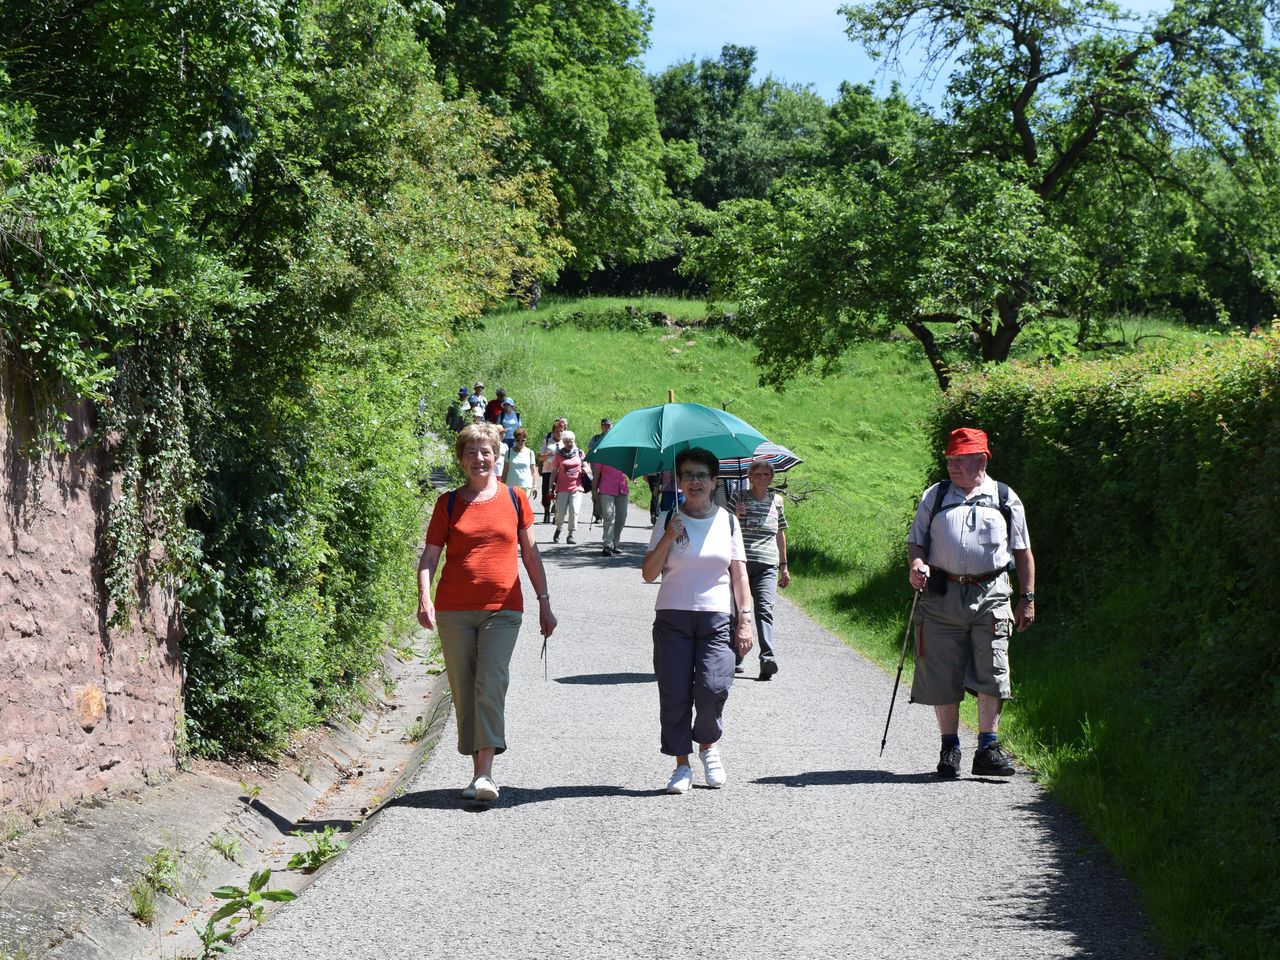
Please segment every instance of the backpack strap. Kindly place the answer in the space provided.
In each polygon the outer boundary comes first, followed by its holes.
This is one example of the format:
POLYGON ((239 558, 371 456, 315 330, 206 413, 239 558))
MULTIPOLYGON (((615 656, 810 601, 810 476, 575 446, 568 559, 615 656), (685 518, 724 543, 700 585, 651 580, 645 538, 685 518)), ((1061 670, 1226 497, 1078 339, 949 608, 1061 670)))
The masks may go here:
MULTIPOLYGON (((947 479, 939 482, 926 529, 925 534, 925 543, 921 545, 925 551, 926 561, 931 543, 931 529, 933 521, 943 508, 942 504, 951 486, 951 481, 947 479)), ((1006 484, 997 480, 997 508, 1004 519, 1006 527, 1006 538, 1011 541, 1013 523, 1012 518, 1012 510, 1009 503, 1010 497, 1010 487, 1006 484)), ((1010 554, 1012 549, 1010 544, 1010 554)))
MULTIPOLYGON (((734 512, 721 507, 728 514, 730 527, 731 536, 736 532, 736 516, 734 512)), ((678 507, 673 507, 668 510, 664 522, 664 531, 669 525, 678 507)))
POLYGON ((924 550, 926 563, 927 562, 931 546, 931 530, 933 521, 941 510, 943 502, 951 486, 951 481, 947 478, 938 483, 934 500, 926 527, 924 538, 925 542, 921 545, 924 550))
MULTIPOLYGON (((506 488, 517 516, 517 536, 523 524, 523 511, 518 497, 513 487, 503 484, 506 488)), ((447 495, 446 510, 448 521, 446 536, 446 542, 452 526, 454 507, 457 499, 458 489, 451 489, 447 495)))

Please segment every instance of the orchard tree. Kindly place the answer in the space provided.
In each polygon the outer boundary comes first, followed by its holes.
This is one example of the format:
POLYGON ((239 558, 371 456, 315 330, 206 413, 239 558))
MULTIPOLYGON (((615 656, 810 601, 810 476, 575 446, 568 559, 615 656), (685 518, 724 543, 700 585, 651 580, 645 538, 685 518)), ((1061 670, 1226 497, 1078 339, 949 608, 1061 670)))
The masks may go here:
POLYGON ((1244 212, 1273 209, 1280 51, 1269 41, 1278 10, 1274 0, 1177 0, 1167 13, 1141 21, 1110 4, 1077 0, 881 0, 843 7, 851 37, 887 57, 912 43, 935 63, 958 63, 948 82, 944 118, 911 131, 886 129, 882 147, 831 174, 786 184, 766 203, 726 204, 712 237, 695 245, 694 266, 708 278, 714 296, 738 300, 743 330, 760 345, 765 381, 780 384, 813 359, 831 365, 851 340, 903 324, 919 339, 944 390, 952 379, 947 346, 937 324, 950 324, 982 361, 1004 361, 1020 332, 1041 320, 1086 315, 1113 301, 1121 273, 1143 274, 1145 263, 1167 263, 1169 244, 1186 240, 1194 230, 1157 235, 1151 201, 1194 210, 1228 230, 1244 250, 1251 282, 1275 290, 1274 252, 1268 231, 1234 221, 1244 212), (1179 159, 1193 148, 1213 157, 1239 187, 1227 192, 1179 159))

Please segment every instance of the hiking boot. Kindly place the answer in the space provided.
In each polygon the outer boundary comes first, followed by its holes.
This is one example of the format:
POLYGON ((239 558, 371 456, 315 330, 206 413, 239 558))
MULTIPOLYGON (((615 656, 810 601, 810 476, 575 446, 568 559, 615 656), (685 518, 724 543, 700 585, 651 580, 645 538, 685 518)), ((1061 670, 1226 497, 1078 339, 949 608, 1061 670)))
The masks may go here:
POLYGON ((560 540, 561 534, 561 530, 555 530, 553 537, 553 542, 558 543, 560 540))
POLYGON ((774 659, 762 660, 760 664, 760 679, 766 681, 770 680, 770 678, 778 672, 778 664, 774 659))
POLYGON ((610 546, 606 545, 601 550, 602 556, 613 556, 613 551, 610 546))
POLYGON ((681 764, 676 767, 669 780, 666 790, 667 794, 684 794, 690 789, 692 782, 692 771, 688 765, 681 764))
POLYGON ((566 544, 575 544, 575 539, 573 534, 569 534, 566 540, 566 544))
POLYGON ((961 761, 961 751, 959 746, 953 747, 942 747, 940 757, 936 770, 939 777, 945 779, 955 779, 959 777, 959 769, 961 761))
POLYGON ((1000 746, 998 742, 976 752, 973 760, 972 771, 973 775, 1006 777, 1014 775, 1016 771, 1012 759, 1000 746))

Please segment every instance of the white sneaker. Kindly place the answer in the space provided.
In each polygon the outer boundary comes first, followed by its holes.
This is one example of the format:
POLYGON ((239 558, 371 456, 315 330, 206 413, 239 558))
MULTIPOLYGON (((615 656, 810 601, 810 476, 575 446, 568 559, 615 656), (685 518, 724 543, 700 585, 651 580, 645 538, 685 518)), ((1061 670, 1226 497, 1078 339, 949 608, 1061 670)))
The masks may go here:
POLYGON ((683 794, 691 788, 692 782, 692 770, 687 764, 680 764, 675 769, 668 783, 666 790, 667 794, 683 794))
POLYGON ((476 781, 474 778, 468 786, 464 787, 460 794, 463 800, 476 800, 476 781))
POLYGON ((482 802, 489 802, 498 799, 499 793, 499 789, 491 777, 485 776, 480 776, 475 779, 474 783, 475 799, 482 802))
POLYGON ((712 788, 719 788, 725 783, 726 779, 725 771, 720 759, 717 746, 712 746, 704 750, 700 750, 699 756, 703 766, 706 785, 712 788))

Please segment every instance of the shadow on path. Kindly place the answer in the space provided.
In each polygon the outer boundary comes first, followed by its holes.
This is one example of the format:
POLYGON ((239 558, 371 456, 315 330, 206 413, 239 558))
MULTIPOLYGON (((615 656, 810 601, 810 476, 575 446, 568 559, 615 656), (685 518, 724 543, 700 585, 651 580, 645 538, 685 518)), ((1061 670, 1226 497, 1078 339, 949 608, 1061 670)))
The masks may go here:
POLYGON ((387 806, 400 806, 418 809, 447 810, 462 810, 468 812, 481 812, 493 808, 510 808, 532 803, 587 798, 614 797, 645 798, 665 795, 664 789, 636 790, 610 785, 579 785, 535 788, 501 785, 499 800, 491 804, 462 800, 457 789, 438 789, 410 792, 391 801, 387 806))
POLYGON ((603 674, 582 674, 555 678, 555 682, 564 684, 579 685, 606 685, 652 683, 657 682, 654 674, 650 672, 620 672, 603 674))
MULTIPOLYGON (((926 784, 949 785, 960 781, 943 780, 932 772, 923 772, 904 774, 883 770, 834 770, 830 771, 813 771, 759 778, 753 781, 760 784, 790 787, 839 786, 890 783, 897 784, 926 784)), ((965 777, 964 781, 1002 784, 1006 781, 989 778, 965 777)))

